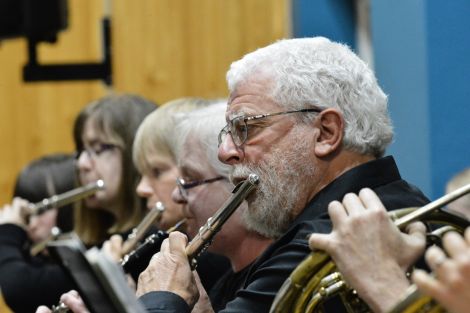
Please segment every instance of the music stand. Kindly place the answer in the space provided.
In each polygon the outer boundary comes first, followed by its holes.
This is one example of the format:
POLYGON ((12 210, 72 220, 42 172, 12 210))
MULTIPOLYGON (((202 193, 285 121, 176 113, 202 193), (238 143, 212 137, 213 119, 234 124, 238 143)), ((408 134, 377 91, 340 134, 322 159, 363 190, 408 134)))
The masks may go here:
POLYGON ((75 233, 72 232, 61 236, 55 241, 49 243, 48 248, 52 256, 56 258, 67 271, 75 282, 82 298, 91 313, 145 313, 146 311, 143 306, 139 303, 134 293, 127 284, 125 275, 121 267, 109 258, 97 248, 93 248, 87 251, 84 245, 75 233))

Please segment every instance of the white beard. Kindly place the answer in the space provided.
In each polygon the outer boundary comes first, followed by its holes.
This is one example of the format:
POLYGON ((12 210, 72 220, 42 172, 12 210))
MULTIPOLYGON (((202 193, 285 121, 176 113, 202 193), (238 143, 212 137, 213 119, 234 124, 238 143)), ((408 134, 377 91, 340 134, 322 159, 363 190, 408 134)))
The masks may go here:
MULTIPOLYGON (((270 156, 258 165, 251 164, 245 165, 235 165, 231 174, 231 181, 234 178, 247 177, 251 172, 260 176, 260 183, 254 193, 247 198, 248 205, 248 209, 244 210, 242 216, 243 221, 248 230, 254 231, 266 237, 275 239, 281 236, 288 228, 295 217, 293 211, 298 205, 298 199, 308 179, 312 177, 314 173, 314 169, 308 161, 309 146, 302 140, 295 140, 294 146, 290 146, 288 150, 282 150, 278 148, 271 151, 270 156)), ((295 138, 295 132, 293 129, 291 138, 295 138)))

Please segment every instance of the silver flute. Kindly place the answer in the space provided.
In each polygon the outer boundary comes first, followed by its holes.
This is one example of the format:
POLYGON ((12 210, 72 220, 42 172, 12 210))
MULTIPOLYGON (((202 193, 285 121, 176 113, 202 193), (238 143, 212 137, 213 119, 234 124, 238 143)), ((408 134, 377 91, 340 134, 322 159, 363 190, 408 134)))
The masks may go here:
MULTIPOLYGON (((71 190, 64 193, 47 198, 37 203, 28 205, 29 213, 26 217, 28 219, 33 215, 39 215, 53 208, 59 208, 84 198, 96 192, 105 188, 103 180, 96 180, 98 181, 71 190)), ((34 244, 30 250, 31 255, 34 256, 42 252, 50 241, 54 240, 61 234, 61 230, 57 227, 53 227, 51 230, 51 234, 44 240, 38 243, 34 244)))
POLYGON ((58 208, 70 204, 86 197, 95 193, 99 190, 106 188, 103 180, 97 180, 96 182, 90 183, 84 186, 79 187, 63 193, 59 195, 55 195, 49 198, 43 199, 42 201, 32 204, 28 204, 29 211, 29 215, 39 215, 53 208, 58 208))
POLYGON ((186 253, 192 269, 195 269, 197 265, 197 259, 201 253, 205 251, 212 242, 213 238, 228 219, 259 183, 259 176, 255 174, 250 174, 246 180, 238 184, 234 189, 231 196, 215 214, 207 220, 206 224, 199 229, 198 233, 189 243, 186 248, 186 253))

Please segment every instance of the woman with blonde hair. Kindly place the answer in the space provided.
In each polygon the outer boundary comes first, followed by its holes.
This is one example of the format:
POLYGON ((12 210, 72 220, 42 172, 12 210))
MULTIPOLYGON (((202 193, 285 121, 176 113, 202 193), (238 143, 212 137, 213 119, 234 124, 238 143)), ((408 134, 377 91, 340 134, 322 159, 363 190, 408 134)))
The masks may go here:
POLYGON ((157 201, 161 201, 166 208, 158 224, 159 229, 165 230, 172 226, 182 219, 182 209, 181 205, 174 203, 171 198, 171 192, 175 188, 178 175, 177 165, 175 161, 175 149, 177 149, 175 142, 175 127, 178 117, 178 115, 202 108, 216 102, 216 100, 209 100, 198 98, 181 98, 166 103, 159 108, 159 110, 152 113, 147 116, 138 129, 134 143, 133 156, 135 166, 141 174, 141 179, 136 190, 138 195, 147 199, 147 206, 149 209, 155 206, 157 201))
MULTIPOLYGON (((163 231, 175 225, 179 221, 183 219, 182 204, 173 202, 171 194, 176 185, 176 180, 179 175, 176 160, 176 155, 179 148, 176 131, 178 122, 194 111, 225 100, 210 100, 198 98, 181 98, 168 102, 147 116, 138 129, 134 143, 133 154, 134 164, 142 176, 136 190, 138 195, 147 199, 147 208, 152 209, 159 200, 166 208, 156 226, 163 231)), ((212 285, 229 266, 226 258, 211 254, 203 256, 198 266, 198 272, 202 273, 201 280, 205 287, 209 289, 212 285)), ((104 249, 117 260, 121 259, 123 236, 114 236, 104 244, 104 249)), ((131 272, 134 279, 147 267, 149 261, 144 258, 140 258, 138 263, 133 266, 131 272)))

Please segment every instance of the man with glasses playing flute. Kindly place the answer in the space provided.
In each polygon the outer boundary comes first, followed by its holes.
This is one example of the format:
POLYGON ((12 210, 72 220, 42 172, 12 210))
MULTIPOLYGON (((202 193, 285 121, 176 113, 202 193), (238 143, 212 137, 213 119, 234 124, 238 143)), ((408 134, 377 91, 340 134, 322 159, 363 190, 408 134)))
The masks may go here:
MULTIPOLYGON (((402 180, 392 156, 382 157, 393 136, 392 127, 387 110, 387 98, 379 86, 372 71, 347 47, 324 38, 304 38, 283 40, 249 54, 232 64, 227 76, 230 95, 226 115, 227 125, 220 131, 218 156, 221 161, 232 166, 231 180, 235 184, 247 178, 251 172, 260 176, 260 186, 247 198, 248 208, 243 213, 245 227, 275 241, 252 265, 242 288, 221 312, 268 312, 274 298, 280 287, 295 267, 310 253, 306 235, 313 233, 328 233, 332 230, 327 208, 330 202, 343 199, 346 194, 368 187, 374 190, 389 210, 423 205, 429 201, 419 190, 402 180)), ((138 291, 150 312, 190 312, 197 302, 199 292, 193 282, 193 276, 185 254, 186 238, 176 232, 170 236, 161 252, 153 258, 147 270, 158 274, 159 279, 139 282, 138 291)), ((410 234, 399 233, 404 243, 403 249, 413 251, 404 257, 403 263, 411 264, 424 246, 424 239, 417 244, 406 236, 418 238, 423 230, 415 226, 410 234)), ((341 312, 334 306, 325 308, 327 312, 341 312)), ((213 308, 205 307, 201 311, 210 312, 213 308)))

